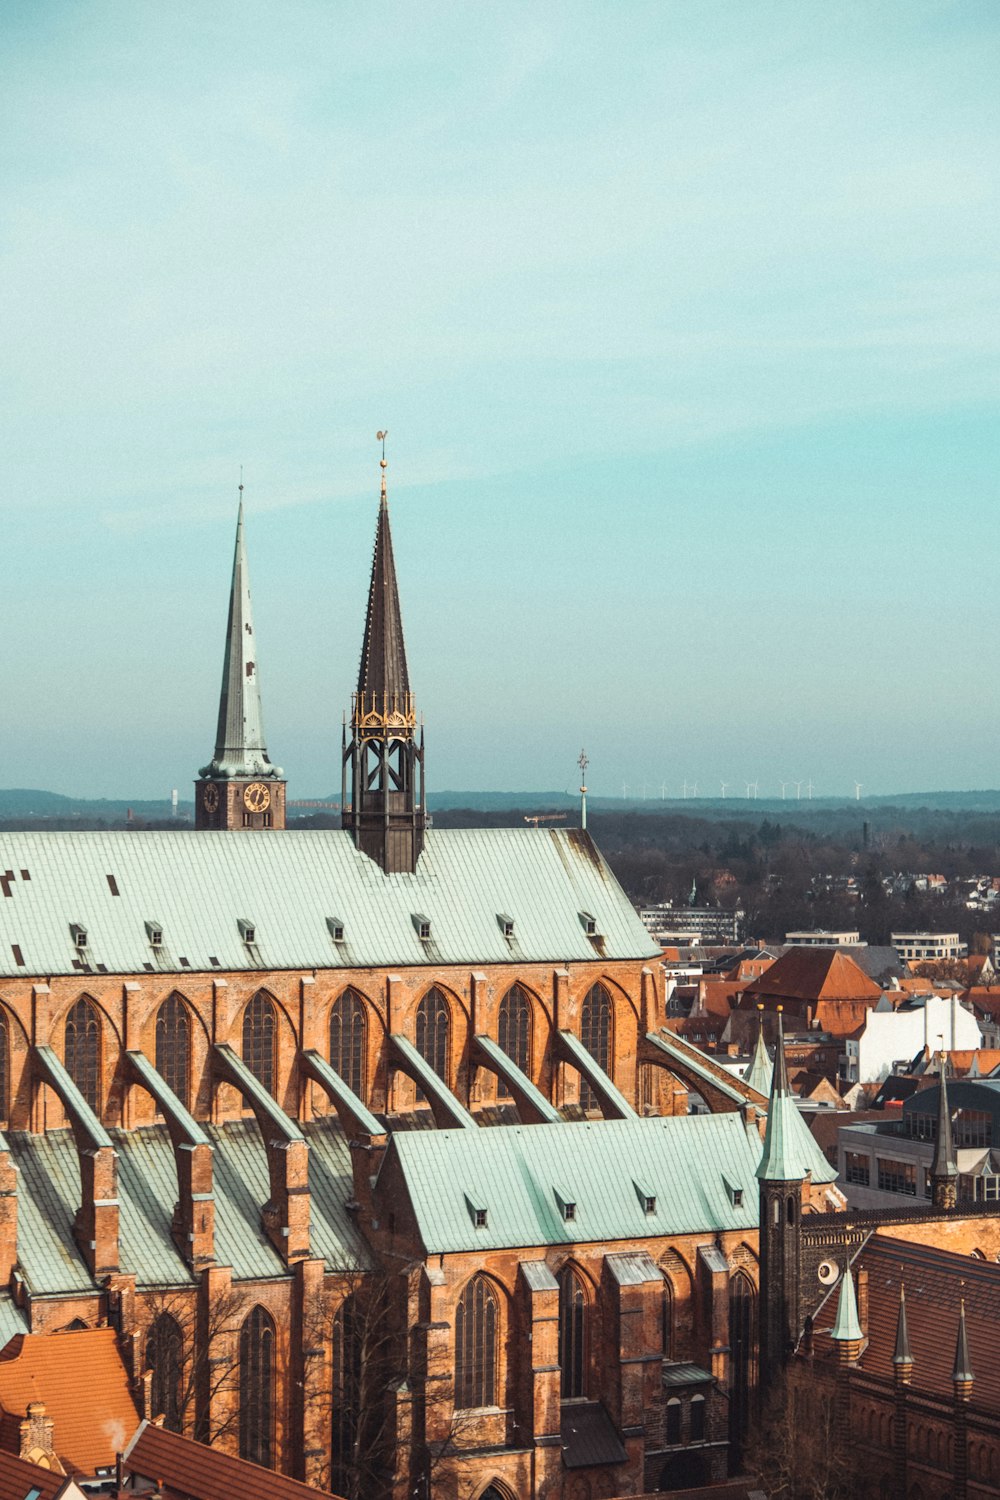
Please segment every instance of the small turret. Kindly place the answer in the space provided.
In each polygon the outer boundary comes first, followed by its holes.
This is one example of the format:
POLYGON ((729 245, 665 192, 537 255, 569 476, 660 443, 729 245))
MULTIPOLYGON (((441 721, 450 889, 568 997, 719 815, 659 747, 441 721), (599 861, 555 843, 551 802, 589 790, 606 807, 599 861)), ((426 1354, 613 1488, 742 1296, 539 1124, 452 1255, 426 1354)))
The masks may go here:
POLYGON ((766 1096, 770 1095, 773 1076, 773 1065, 764 1041, 763 1030, 763 1005, 758 1005, 758 1031, 756 1043, 750 1065, 744 1077, 744 1083, 766 1096))
POLYGON ((954 1151, 950 1111, 947 1090, 947 1056, 942 1050, 939 1054, 940 1066, 940 1079, 937 1136, 930 1172, 932 1188, 932 1202, 935 1209, 955 1209, 957 1202, 957 1185, 958 1169, 954 1151))
POLYGON ((853 1363, 857 1360, 863 1338, 858 1312, 854 1282, 848 1261, 845 1266, 840 1288, 836 1318, 830 1336, 838 1345, 838 1355, 843 1363, 853 1363))
POLYGON ((960 1304, 959 1323, 952 1377, 953 1390, 956 1400, 966 1402, 971 1398, 974 1381, 974 1375, 972 1371, 968 1345, 965 1311, 965 1302, 963 1297, 960 1304))
POLYGON ((909 1341, 905 1299, 905 1288, 901 1282, 895 1346, 892 1361, 894 1378, 899 1383, 907 1386, 910 1382, 914 1363, 909 1341))

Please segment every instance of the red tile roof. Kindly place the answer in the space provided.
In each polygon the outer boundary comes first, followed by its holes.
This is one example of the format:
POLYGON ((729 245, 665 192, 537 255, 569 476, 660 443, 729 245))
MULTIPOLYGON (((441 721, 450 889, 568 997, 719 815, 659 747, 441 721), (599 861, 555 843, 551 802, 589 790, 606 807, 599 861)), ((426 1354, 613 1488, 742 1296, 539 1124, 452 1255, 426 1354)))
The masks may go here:
POLYGON ((113 1464, 135 1426, 137 1414, 112 1328, 45 1334, 20 1334, 11 1339, 0 1355, 0 1407, 3 1413, 0 1440, 6 1449, 19 1449, 19 1424, 31 1402, 44 1402, 47 1416, 52 1418, 54 1447, 69 1474, 93 1475, 98 1467, 113 1464))
MULTIPOLYGON (((905 1283, 909 1340, 914 1357, 913 1390, 952 1399, 951 1379, 961 1298, 965 1298, 971 1364, 975 1377, 971 1405, 996 1411, 1000 1405, 1000 1365, 995 1352, 1000 1345, 1000 1264, 877 1234, 854 1262, 855 1278, 859 1267, 868 1272, 868 1340, 859 1364, 865 1372, 891 1382, 901 1280, 905 1283)), ((828 1296, 816 1319, 816 1331, 828 1332, 835 1318, 837 1296, 828 1296)), ((817 1357, 832 1353, 832 1341, 824 1335, 815 1339, 817 1357)))
POLYGON ((842 1000, 859 1000, 874 1004, 881 998, 882 990, 850 956, 836 949, 801 947, 791 947, 768 970, 744 989, 740 1003, 743 1008, 764 1000, 833 1001, 842 1000))
MULTIPOLYGON (((66 1477, 19 1458, 0 1449, 0 1500, 23 1500, 33 1489, 38 1491, 39 1500, 57 1500, 60 1495, 71 1483, 66 1477)), ((79 1494, 79 1490, 73 1492, 79 1494)))
POLYGON ((132 1476, 159 1481, 168 1500, 235 1500, 331 1500, 330 1492, 306 1485, 249 1462, 208 1447, 144 1421, 125 1454, 125 1468, 132 1476))

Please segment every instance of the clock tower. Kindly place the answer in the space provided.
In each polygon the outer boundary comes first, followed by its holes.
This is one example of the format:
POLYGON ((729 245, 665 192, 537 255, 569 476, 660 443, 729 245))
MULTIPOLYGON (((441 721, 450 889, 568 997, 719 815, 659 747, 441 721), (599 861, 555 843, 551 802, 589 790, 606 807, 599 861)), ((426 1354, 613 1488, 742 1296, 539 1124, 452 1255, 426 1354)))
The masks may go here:
POLYGON ((209 765, 201 769, 195 785, 196 829, 284 829, 285 823, 286 785, 281 768, 271 764, 264 740, 256 650, 245 549, 242 486, 238 519, 215 755, 209 765))

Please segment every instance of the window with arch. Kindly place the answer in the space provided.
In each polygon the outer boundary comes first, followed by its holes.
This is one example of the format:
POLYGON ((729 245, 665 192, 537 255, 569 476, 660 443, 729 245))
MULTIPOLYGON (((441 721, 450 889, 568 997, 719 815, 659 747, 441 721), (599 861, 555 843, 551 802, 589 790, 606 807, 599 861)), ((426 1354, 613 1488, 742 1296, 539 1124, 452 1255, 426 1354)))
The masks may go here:
POLYGON ((0 1121, 5 1124, 9 1119, 10 1069, 10 1037, 8 1021, 5 1010, 0 1006, 0 1121))
POLYGON ((155 1319, 148 1334, 146 1346, 146 1365, 152 1371, 151 1392, 151 1414, 154 1419, 162 1416, 167 1431, 182 1432, 183 1402, 182 1390, 183 1380, 184 1343, 181 1327, 173 1316, 164 1312, 155 1319))
POLYGON ((157 1013, 155 1027, 155 1067, 169 1087, 185 1107, 189 1107, 190 1041, 190 1028, 186 1005, 176 993, 172 993, 161 1005, 157 1013))
POLYGON ((97 1114, 101 1111, 101 1023, 96 1009, 87 998, 81 997, 69 1011, 65 1025, 65 1066, 87 1103, 97 1114))
POLYGON ((448 1058, 450 1035, 450 1012, 443 993, 435 986, 423 998, 418 1007, 416 1018, 416 1045, 418 1052, 444 1082, 448 1082, 448 1058))
POLYGON ((478 1500, 514 1500, 510 1492, 498 1483, 492 1483, 479 1495, 478 1500))
POLYGON ((334 1001, 330 1011, 329 1032, 330 1063, 351 1090, 363 1100, 366 1092, 366 1066, 367 1018, 364 1004, 357 992, 349 988, 334 1001))
POLYGON ((273 1321, 264 1308, 258 1305, 251 1310, 241 1327, 239 1339, 239 1457, 267 1467, 273 1466, 274 1448, 275 1328, 273 1321))
MULTIPOLYGON (((521 1071, 530 1076, 531 1026, 530 1004, 524 990, 519 984, 514 984, 502 999, 498 1014, 498 1045, 521 1071)), ((511 1097, 501 1082, 499 1089, 501 1097, 511 1097)))
POLYGON ((561 1373, 561 1396, 563 1400, 581 1398, 586 1395, 587 1327, 587 1300, 583 1282, 573 1266, 566 1264, 558 1274, 559 1296, 559 1361, 561 1373))
POLYGON ((730 1420, 730 1446, 738 1462, 756 1398, 757 1382, 757 1296, 753 1283, 744 1271, 737 1271, 729 1281, 729 1339, 731 1355, 730 1420))
POLYGON ((275 1091, 276 1071, 277 1016, 274 1004, 268 995, 259 990, 248 1004, 244 1012, 242 1032, 242 1056, 244 1061, 261 1084, 273 1095, 275 1091))
MULTIPOLYGON (((612 1003, 609 993, 602 984, 595 984, 584 999, 581 1015, 581 1041, 600 1068, 611 1076, 612 1023, 612 1003)), ((586 1080, 581 1080, 581 1104, 586 1109, 598 1108, 597 1097, 586 1080)))
POLYGON ((679 1398, 673 1397, 668 1400, 666 1410, 665 1440, 668 1446, 679 1444, 681 1440, 681 1403, 679 1398))
POLYGON ((332 1446, 333 1470, 330 1485, 336 1493, 347 1494, 352 1493, 352 1475, 356 1462, 356 1442, 358 1435, 362 1356, 362 1335, 356 1294, 351 1294, 336 1312, 333 1324, 333 1369, 332 1446))
POLYGON ((672 1282, 664 1275, 661 1307, 662 1329, 662 1341, 663 1359, 668 1360, 673 1359, 674 1331, 674 1302, 672 1282))
POLYGON ((690 1407, 690 1442, 701 1442, 705 1440, 706 1420, 706 1401, 704 1395, 697 1394, 692 1397, 690 1407))
POLYGON ((455 1335, 455 1404, 458 1409, 471 1409, 496 1405, 499 1308, 497 1293, 484 1275, 476 1274, 463 1291, 456 1310, 455 1335))

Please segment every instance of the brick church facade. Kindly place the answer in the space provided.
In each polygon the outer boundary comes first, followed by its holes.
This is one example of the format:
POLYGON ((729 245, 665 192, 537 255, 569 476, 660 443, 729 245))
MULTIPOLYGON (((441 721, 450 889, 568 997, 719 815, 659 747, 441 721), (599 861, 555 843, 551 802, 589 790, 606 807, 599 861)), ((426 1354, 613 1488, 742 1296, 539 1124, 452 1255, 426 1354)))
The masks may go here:
MULTIPOLYGON (((3 835, 0 867, 0 1348, 13 1336, 82 1327, 115 1329, 138 1414, 352 1498, 450 1494, 465 1500, 594 1500, 722 1478, 739 1454, 758 1383, 761 1321, 757 1178, 767 1101, 666 1031, 659 954, 588 834, 580 830, 436 830, 426 827, 422 748, 404 649, 384 476, 359 680, 344 748, 344 829, 325 833, 285 829, 285 780, 266 748, 240 509, 215 755, 197 779, 195 832, 3 835), (698 1090, 712 1114, 687 1116, 688 1090, 698 1090)), ((843 1208, 831 1171, 804 1128, 797 1140, 796 1214, 843 1208)))

